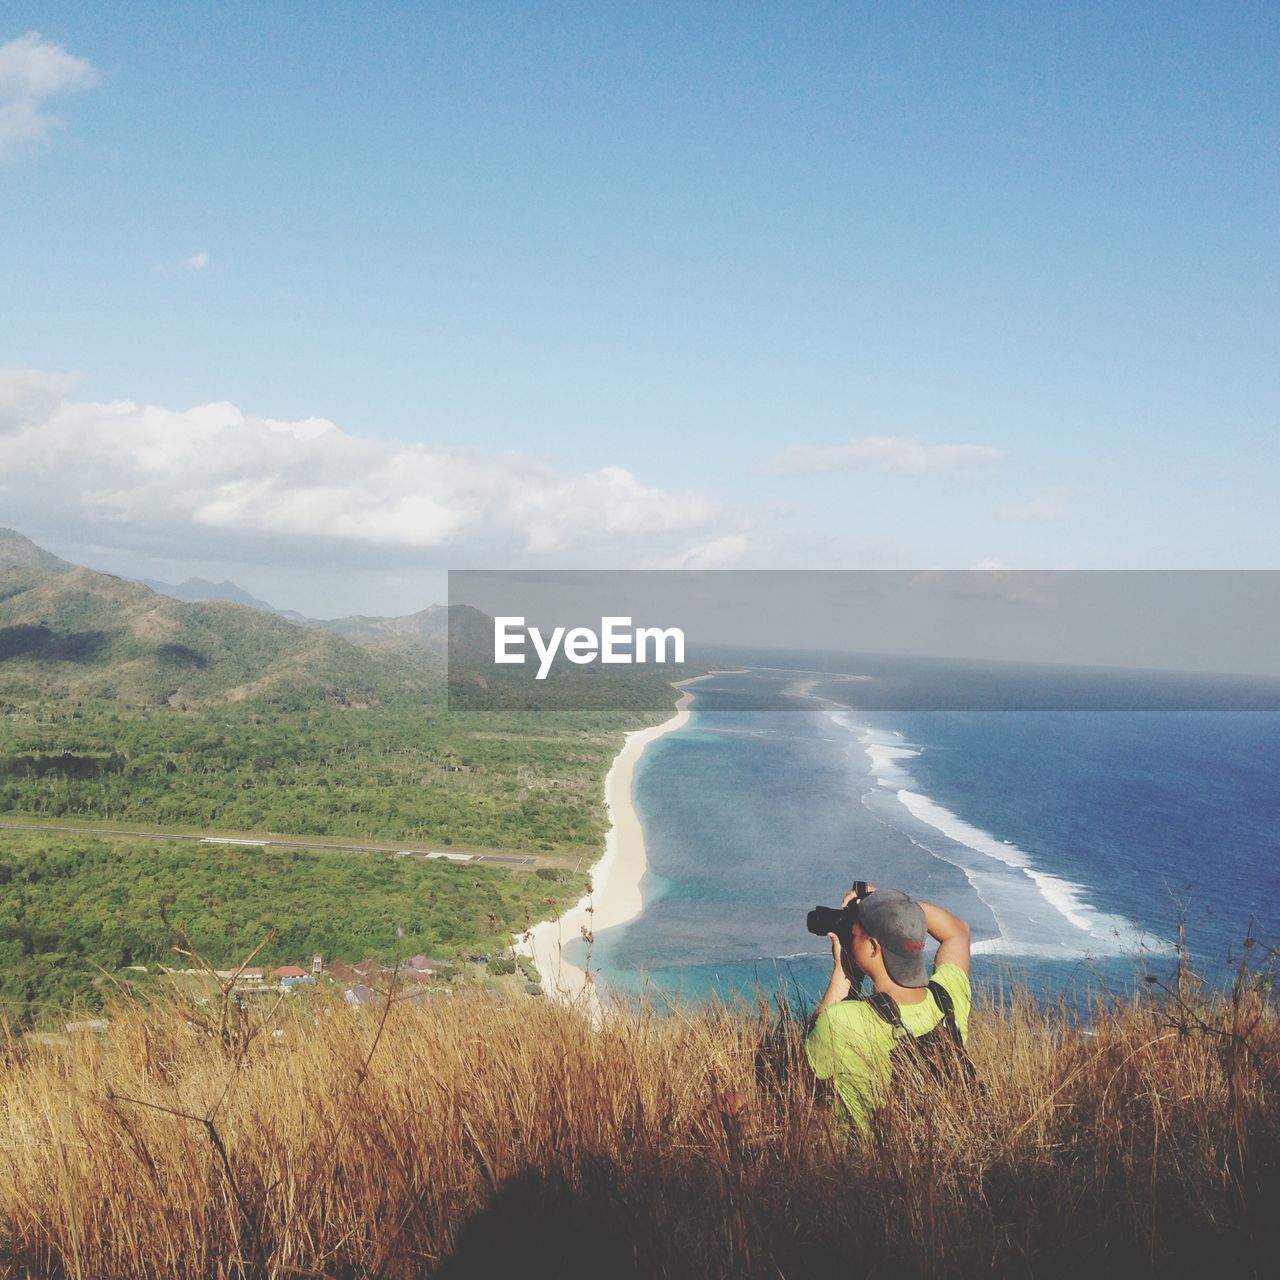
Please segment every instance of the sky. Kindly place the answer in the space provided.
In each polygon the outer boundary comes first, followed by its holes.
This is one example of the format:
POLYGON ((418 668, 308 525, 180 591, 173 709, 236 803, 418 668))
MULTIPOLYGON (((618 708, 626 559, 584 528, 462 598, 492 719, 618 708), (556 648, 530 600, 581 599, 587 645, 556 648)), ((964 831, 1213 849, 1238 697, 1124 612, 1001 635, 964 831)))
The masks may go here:
POLYGON ((275 605, 315 616, 407 613, 442 599, 447 568, 1276 568, 1280 403, 1280 10, 1269 4, 394 4, 65 4, 0 5, 0 521, 74 562, 133 577, 229 579, 275 605))

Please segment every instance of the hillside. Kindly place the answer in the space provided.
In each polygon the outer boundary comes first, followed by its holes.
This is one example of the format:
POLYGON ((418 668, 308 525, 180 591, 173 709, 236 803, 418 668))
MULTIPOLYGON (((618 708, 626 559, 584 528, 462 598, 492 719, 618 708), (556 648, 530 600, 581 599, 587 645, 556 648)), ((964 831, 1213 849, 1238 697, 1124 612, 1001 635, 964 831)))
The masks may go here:
MULTIPOLYGON (((312 623, 365 648, 384 653, 400 653, 420 659, 443 660, 451 651, 490 654, 493 645, 492 620, 471 606, 434 604, 415 613, 393 617, 376 617, 356 615, 312 623)), ((443 671, 443 661, 435 661, 435 668, 443 671)))
POLYGON ((428 995, 355 1011, 317 991, 236 1010, 175 1000, 149 1012, 118 998, 103 1033, 0 1040, 0 1274, 48 1278, 162 1276, 185 1280, 240 1276, 487 1280, 520 1270, 561 1277, 653 1277, 744 1280, 852 1275, 923 1280, 1001 1277, 1038 1280, 1273 1275, 1280 1225, 1274 1206, 1280 1186, 1280 1027, 1274 1006, 1245 990, 1188 1007, 1178 996, 1100 1011, 1087 1030, 1018 996, 975 1019, 970 1049, 984 1089, 940 1093, 932 1080, 904 1081, 865 1142, 840 1131, 804 1060, 802 1023, 767 1006, 621 1009, 600 1026, 583 1010, 540 1001, 428 995))
POLYGON ((187 603, 218 601, 241 604, 266 611, 296 622, 310 621, 302 615, 290 610, 279 609, 269 603, 254 596, 229 580, 216 583, 197 577, 189 577, 180 584, 172 584, 149 578, 139 580, 146 586, 157 592, 187 603))
POLYGON ((357 615, 317 622, 318 626, 355 643, 371 647, 403 644, 416 646, 440 654, 445 654, 448 640, 448 608, 440 605, 432 605, 413 614, 396 617, 380 617, 357 615))
POLYGON ((326 621, 287 616, 230 584, 191 579, 177 587, 133 581, 67 563, 13 530, 0 530, 0 708, 32 710, 53 700, 137 707, 208 708, 246 701, 288 711, 327 705, 357 708, 388 704, 417 706, 445 695, 458 710, 552 713, 582 711, 627 717, 667 704, 669 682, 689 673, 688 669, 602 668, 597 664, 560 672, 534 686, 523 669, 492 669, 492 619, 469 605, 436 605, 402 616, 349 615, 326 621), (180 599, 183 595, 232 598, 180 599))
POLYGON ((75 566, 40 547, 16 530, 0 527, 0 570, 15 569, 35 569, 53 572, 66 572, 72 570, 75 566))
MULTIPOLYGON (((394 661, 379 661, 361 649, 323 630, 300 627, 263 610, 222 602, 185 604, 127 580, 67 565, 61 569, 18 567, 0 568, 0 699, 22 706, 46 699, 105 700, 136 706, 203 706, 261 698, 289 706, 324 704, 366 706, 423 687, 424 672, 394 661)), ((11 553, 25 551, 10 540, 11 553)))

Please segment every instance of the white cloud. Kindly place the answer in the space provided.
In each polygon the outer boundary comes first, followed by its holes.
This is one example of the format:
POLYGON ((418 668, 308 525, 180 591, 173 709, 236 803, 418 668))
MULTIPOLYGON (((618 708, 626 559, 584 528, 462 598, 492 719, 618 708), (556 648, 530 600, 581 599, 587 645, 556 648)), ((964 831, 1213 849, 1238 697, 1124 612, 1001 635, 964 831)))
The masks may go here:
POLYGON ((203 270, 209 265, 210 257, 208 251, 202 249, 181 260, 181 267, 190 272, 198 272, 203 270))
POLYGON ((1007 518, 1030 521, 1059 519, 1067 514, 1071 501, 1076 497, 1088 491, 1083 486, 1057 486, 1043 491, 1024 503, 1006 508, 1003 513, 1007 518))
POLYGON ((216 554, 265 562, 333 557, 354 565, 453 562, 547 563, 544 556, 631 564, 656 551, 677 558, 713 544, 731 521, 708 497, 647 485, 621 466, 573 472, 532 456, 356 437, 322 418, 288 422, 246 415, 226 401, 179 411, 124 400, 104 403, 75 400, 72 380, 28 370, 0 371, 0 471, 8 485, 6 523, 48 528, 50 511, 59 511, 72 542, 81 530, 100 542, 109 529, 120 547, 145 548, 148 553, 207 560, 216 554))
POLYGON ((20 368, 0 368, 0 435, 45 421, 70 396, 79 380, 77 375, 51 374, 20 368))
POLYGON ((750 548, 750 542, 744 534, 737 533, 724 535, 671 556, 648 559, 639 567, 647 569, 682 570, 705 570, 726 568, 741 564, 750 548))
POLYGON ((62 47, 32 32, 0 45, 0 161, 11 159, 28 147, 46 141, 60 120, 47 110, 47 101, 58 94, 92 87, 98 83, 98 74, 91 64, 66 52, 62 47))
POLYGON ((1001 451, 989 446, 969 444, 925 445, 912 438, 881 436, 865 436, 841 444, 826 446, 795 445, 783 450, 765 463, 761 469, 768 474, 810 474, 841 470, 875 469, 888 474, 963 473, 993 463, 1001 457, 1001 451))

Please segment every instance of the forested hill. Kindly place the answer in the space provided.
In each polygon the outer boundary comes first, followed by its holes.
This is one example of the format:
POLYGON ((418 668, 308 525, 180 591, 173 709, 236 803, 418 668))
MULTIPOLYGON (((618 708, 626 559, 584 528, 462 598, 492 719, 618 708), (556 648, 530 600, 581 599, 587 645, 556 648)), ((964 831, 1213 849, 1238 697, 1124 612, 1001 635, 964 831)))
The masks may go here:
POLYGON ((12 529, 0 527, 0 570, 21 568, 38 569, 56 572, 66 572, 72 570, 75 566, 40 547, 23 535, 12 529))
POLYGON ((357 615, 319 622, 313 624, 368 648, 416 647, 442 656, 447 649, 450 612, 446 606, 431 605, 416 613, 398 617, 374 617, 357 615))
POLYGON ((482 945, 489 950, 581 897, 608 825, 601 783, 626 731, 667 718, 676 696, 668 681, 686 672, 647 666, 627 680, 597 672, 603 696, 595 711, 566 695, 562 709, 528 707, 522 685, 474 709, 446 703, 442 647, 449 628, 466 640, 491 643, 490 623, 474 610, 429 610, 408 619, 346 620, 367 649, 316 624, 298 625, 264 610, 227 602, 183 603, 138 583, 68 565, 16 535, 0 540, 0 811, 8 823, 33 822, 48 830, 0 832, 0 1020, 28 1020, 74 996, 97 1002, 103 987, 132 978, 118 967, 163 953, 180 924, 219 963, 233 963, 272 926, 281 931, 276 963, 321 951, 351 963, 404 945, 451 955, 482 945), (295 835, 399 847, 523 853, 555 861, 531 874, 326 851, 305 855, 263 846, 251 856, 201 844, 94 838, 83 826, 266 837, 295 835))
MULTIPOLYGON (((298 626, 263 610, 221 602, 186 604, 129 581, 77 567, 41 568, 28 563, 0 569, 0 700, 11 707, 25 707, 54 698, 78 701, 105 700, 125 705, 197 707, 262 698, 286 709, 329 704, 358 707, 420 694, 440 680, 426 662, 398 653, 376 656, 323 629, 298 626)), ((0 563, 12 563, 14 556, 0 556, 0 563)))

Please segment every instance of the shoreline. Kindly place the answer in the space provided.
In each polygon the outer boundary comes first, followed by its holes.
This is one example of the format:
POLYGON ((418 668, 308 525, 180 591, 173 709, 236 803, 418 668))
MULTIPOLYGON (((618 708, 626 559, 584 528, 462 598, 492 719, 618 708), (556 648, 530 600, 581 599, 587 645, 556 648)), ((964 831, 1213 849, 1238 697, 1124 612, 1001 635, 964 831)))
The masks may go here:
POLYGON ((556 919, 538 922, 512 948, 531 959, 538 970, 545 995, 562 1002, 588 1001, 597 1016, 603 1008, 595 983, 582 968, 564 959, 563 947, 581 940, 584 928, 594 933, 628 922, 640 914, 643 904, 640 886, 648 865, 643 827, 633 801, 634 772, 648 745, 688 722, 693 696, 685 687, 716 674, 711 672, 674 683, 673 687, 682 690, 673 716, 658 725, 628 732, 604 779, 605 809, 610 819, 603 854, 588 872, 593 890, 556 919))

